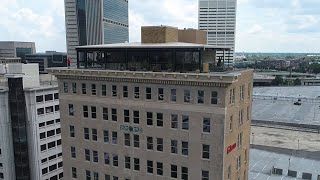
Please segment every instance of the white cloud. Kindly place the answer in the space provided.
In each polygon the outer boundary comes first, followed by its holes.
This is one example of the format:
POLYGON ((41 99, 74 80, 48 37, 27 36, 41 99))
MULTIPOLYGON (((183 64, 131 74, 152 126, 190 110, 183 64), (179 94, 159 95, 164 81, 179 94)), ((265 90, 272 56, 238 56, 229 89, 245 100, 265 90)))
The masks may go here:
POLYGON ((263 27, 262 26, 258 24, 254 24, 248 31, 249 34, 258 34, 263 32, 263 27))

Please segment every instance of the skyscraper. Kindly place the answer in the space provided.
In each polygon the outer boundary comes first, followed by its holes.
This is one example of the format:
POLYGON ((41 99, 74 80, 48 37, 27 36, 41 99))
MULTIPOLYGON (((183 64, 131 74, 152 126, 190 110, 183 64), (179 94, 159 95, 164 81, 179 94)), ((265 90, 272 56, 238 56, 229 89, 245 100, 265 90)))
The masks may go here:
POLYGON ((128 0, 65 0, 65 12, 66 30, 67 46, 68 54, 71 60, 71 66, 76 66, 76 53, 75 46, 90 45, 104 44, 117 43, 123 43, 129 40, 128 21, 128 0))
POLYGON ((237 0, 199 0, 198 19, 198 28, 201 30, 206 30, 208 33, 208 45, 226 46, 231 47, 231 51, 224 54, 221 51, 217 53, 217 58, 220 58, 224 56, 228 59, 229 57, 229 64, 227 60, 224 64, 232 66, 233 65, 235 42, 236 18, 237 0))

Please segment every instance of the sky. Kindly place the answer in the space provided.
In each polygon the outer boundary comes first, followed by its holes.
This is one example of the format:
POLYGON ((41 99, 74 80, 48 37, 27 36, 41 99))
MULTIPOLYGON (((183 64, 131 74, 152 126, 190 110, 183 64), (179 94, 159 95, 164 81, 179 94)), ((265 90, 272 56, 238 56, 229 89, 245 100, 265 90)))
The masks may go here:
MULTIPOLYGON (((305 53, 320 52, 320 47, 319 43, 320 37, 320 0, 238 0, 236 35, 236 46, 235 48, 237 52, 300 52, 305 53)), ((0 41, 14 40, 21 41, 32 41, 36 42, 37 52, 43 52, 47 50, 66 51, 64 11, 64 0, 0 0, 0 41)), ((129 30, 130 42, 135 42, 140 41, 140 27, 144 25, 169 25, 181 28, 197 28, 198 24, 198 0, 129 0, 129 30)))

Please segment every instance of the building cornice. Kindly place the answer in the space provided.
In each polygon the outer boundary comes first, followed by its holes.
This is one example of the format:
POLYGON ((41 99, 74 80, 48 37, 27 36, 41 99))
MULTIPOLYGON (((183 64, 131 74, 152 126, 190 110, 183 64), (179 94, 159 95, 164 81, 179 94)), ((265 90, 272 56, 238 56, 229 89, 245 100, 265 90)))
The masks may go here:
POLYGON ((198 74, 194 73, 183 73, 161 72, 151 72, 133 71, 99 70, 77 69, 52 68, 48 70, 48 71, 59 79, 70 79, 83 80, 104 81, 121 82, 136 83, 153 84, 176 85, 198 86, 221 87, 226 87, 231 84, 237 81, 238 77, 242 73, 225 73, 227 74, 201 73, 198 74))

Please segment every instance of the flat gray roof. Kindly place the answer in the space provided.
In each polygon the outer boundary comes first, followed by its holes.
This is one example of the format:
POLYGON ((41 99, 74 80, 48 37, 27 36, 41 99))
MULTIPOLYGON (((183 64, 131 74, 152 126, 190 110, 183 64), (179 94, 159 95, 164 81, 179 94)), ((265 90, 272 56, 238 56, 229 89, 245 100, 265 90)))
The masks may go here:
POLYGON ((298 87, 261 87, 253 89, 253 100, 252 119, 255 120, 272 121, 289 123, 302 124, 307 124, 320 125, 320 98, 317 97, 320 96, 320 86, 300 86, 298 87), (293 104, 298 101, 298 99, 301 99, 301 106, 293 104))
POLYGON ((137 42, 133 43, 121 43, 111 44, 93 45, 81 46, 77 46, 76 49, 105 49, 103 48, 110 49, 114 49, 137 48, 199 48, 206 49, 204 48, 213 49, 224 49, 228 50, 232 47, 221 46, 217 46, 201 44, 187 43, 179 42, 159 43, 144 43, 137 42))
POLYGON ((318 175, 320 175, 320 161, 308 159, 302 158, 304 157, 292 156, 283 154, 279 154, 274 152, 265 151, 251 148, 250 150, 249 165, 249 178, 247 179, 254 180, 291 180, 299 178, 301 180, 303 172, 312 174, 312 180, 317 180, 318 175), (289 157, 290 159, 290 170, 297 171, 297 178, 290 177, 286 176, 289 168, 289 157), (283 169, 283 175, 276 175, 270 173, 273 167, 280 168, 278 169, 283 169))

